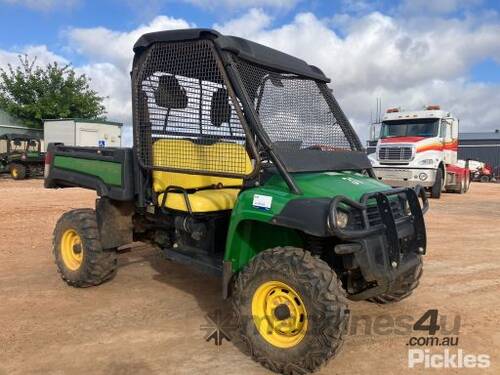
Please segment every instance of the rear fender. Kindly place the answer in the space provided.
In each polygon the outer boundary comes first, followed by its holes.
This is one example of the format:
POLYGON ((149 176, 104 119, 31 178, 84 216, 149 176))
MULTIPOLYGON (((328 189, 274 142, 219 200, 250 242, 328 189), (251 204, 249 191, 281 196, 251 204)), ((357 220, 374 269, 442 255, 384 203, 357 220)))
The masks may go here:
POLYGON ((114 249, 133 242, 133 224, 132 220, 135 209, 134 203, 132 202, 115 201, 105 197, 96 200, 96 212, 99 235, 100 235, 100 241, 103 249, 114 249))

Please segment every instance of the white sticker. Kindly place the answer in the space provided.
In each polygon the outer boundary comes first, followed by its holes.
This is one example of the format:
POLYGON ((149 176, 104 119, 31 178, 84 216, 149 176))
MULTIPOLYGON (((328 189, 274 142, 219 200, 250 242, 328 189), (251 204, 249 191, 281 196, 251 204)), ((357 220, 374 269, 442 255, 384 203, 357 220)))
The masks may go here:
POLYGON ((355 185, 359 185, 363 184, 362 182, 354 178, 350 177, 342 177, 342 180, 348 181, 352 184, 355 185))
POLYGON ((253 198, 253 207, 260 208, 267 210, 271 209, 272 201, 272 197, 270 196, 255 194, 253 198))

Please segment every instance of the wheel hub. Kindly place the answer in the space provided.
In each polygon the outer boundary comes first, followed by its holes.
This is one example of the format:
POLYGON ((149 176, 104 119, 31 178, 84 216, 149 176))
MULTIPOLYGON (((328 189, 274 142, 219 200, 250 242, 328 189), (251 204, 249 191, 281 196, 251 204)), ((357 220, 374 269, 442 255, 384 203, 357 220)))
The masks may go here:
POLYGON ((75 271, 79 269, 83 261, 83 252, 81 239, 79 235, 76 231, 72 229, 67 229, 63 234, 61 238, 60 248, 61 254, 62 259, 65 266, 70 270, 75 271))
POLYGON ((252 301, 252 313, 255 325, 261 336, 268 342, 276 347, 285 348, 289 348, 295 346, 303 339, 306 334, 308 325, 306 308, 299 294, 292 288, 286 284, 280 281, 268 281, 259 286, 255 292, 252 301))
POLYGON ((290 318, 291 315, 290 310, 286 304, 281 304, 277 306, 274 311, 274 314, 277 320, 281 321, 290 318))

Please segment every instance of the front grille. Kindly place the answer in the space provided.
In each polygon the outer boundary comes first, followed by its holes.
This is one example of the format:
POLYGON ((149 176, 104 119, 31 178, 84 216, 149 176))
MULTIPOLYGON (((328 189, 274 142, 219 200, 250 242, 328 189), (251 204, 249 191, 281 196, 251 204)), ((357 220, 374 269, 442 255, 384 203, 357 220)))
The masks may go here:
MULTIPOLYGON (((376 226, 377 225, 382 224, 382 219, 377 205, 376 204, 368 206, 367 210, 367 214, 368 220, 370 227, 376 226)), ((400 199, 395 200, 391 200, 390 203, 393 215, 395 220, 399 219, 405 215, 404 208, 404 202, 400 199)), ((363 228, 363 222, 360 213, 356 212, 355 215, 355 228, 363 228)))
MULTIPOLYGON (((381 216, 379 211, 378 206, 371 206, 367 208, 367 213, 368 219, 370 226, 375 226, 381 224, 382 222, 381 216)), ((390 202, 393 215, 395 220, 404 216, 404 212, 402 204, 400 200, 394 200, 390 202)))
POLYGON ((399 161, 408 161, 412 159, 412 147, 408 146, 393 146, 389 147, 380 147, 378 153, 378 160, 399 161))

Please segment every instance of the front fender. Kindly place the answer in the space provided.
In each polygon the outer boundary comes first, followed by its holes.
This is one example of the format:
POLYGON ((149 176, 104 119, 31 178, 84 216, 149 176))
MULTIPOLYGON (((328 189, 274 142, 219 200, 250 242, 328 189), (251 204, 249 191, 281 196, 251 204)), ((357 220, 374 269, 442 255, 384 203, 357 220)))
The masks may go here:
POLYGON ((232 272, 237 272, 242 268, 257 254, 266 249, 278 246, 302 246, 303 242, 301 236, 296 228, 288 227, 284 225, 276 220, 279 214, 294 195, 291 194, 264 188, 253 188, 244 191, 240 194, 232 213, 227 237, 224 261, 232 263, 232 272), (263 195, 270 203, 269 207, 265 208, 259 206, 258 197, 263 195))

